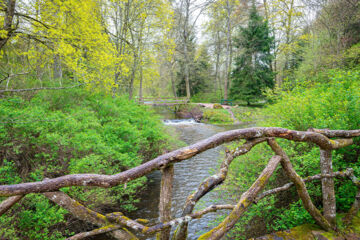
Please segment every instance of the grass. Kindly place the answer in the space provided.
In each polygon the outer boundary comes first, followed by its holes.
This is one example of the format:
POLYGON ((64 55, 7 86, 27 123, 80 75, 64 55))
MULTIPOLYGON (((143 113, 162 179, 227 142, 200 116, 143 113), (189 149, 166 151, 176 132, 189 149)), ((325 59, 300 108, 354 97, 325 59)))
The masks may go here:
POLYGON ((207 108, 203 109, 203 122, 213 124, 233 124, 234 122, 230 114, 227 110, 223 109, 212 109, 207 108))

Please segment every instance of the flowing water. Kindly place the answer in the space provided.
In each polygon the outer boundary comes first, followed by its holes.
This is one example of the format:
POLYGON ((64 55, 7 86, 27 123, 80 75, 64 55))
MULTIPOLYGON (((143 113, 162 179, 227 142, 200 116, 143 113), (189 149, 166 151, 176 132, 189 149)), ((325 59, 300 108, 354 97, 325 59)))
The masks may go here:
MULTIPOLYGON (((223 146, 219 146, 208 150, 187 160, 175 164, 173 187, 172 208, 173 217, 180 217, 187 196, 193 192, 205 178, 211 175, 217 168, 223 152, 223 146)), ((214 125, 198 123, 191 119, 186 120, 170 119, 174 116, 167 114, 161 114, 167 119, 163 120, 165 125, 172 128, 178 133, 180 139, 189 145, 211 136, 217 133, 232 129, 249 127, 249 124, 245 125, 218 126, 214 125)), ((132 217, 137 218, 145 218, 150 220, 149 226, 158 223, 158 208, 160 189, 161 174, 158 170, 148 175, 150 182, 145 192, 142 196, 139 208, 132 217)), ((202 233, 209 230, 207 225, 221 213, 212 213, 204 216, 203 218, 191 221, 189 225, 189 232, 188 239, 196 239, 202 233)), ((218 199, 217 192, 214 191, 209 193, 200 200, 195 209, 201 209, 212 204, 218 199)))

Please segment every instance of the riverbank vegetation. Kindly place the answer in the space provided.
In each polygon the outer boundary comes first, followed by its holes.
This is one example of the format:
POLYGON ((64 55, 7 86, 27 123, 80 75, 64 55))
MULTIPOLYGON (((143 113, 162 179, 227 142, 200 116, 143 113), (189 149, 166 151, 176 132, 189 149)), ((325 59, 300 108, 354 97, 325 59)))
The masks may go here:
MULTIPOLYGON (((284 59, 288 69, 282 73, 282 84, 273 90, 265 93, 270 103, 260 111, 264 117, 257 124, 263 126, 281 127, 299 130, 306 130, 311 128, 330 129, 360 129, 360 81, 358 41, 359 21, 359 4, 354 4, 357 8, 352 15, 344 19, 340 19, 341 12, 351 11, 347 8, 353 2, 334 1, 323 5, 319 11, 316 19, 302 32, 306 34, 306 40, 299 38, 298 44, 286 58, 291 56, 292 60, 284 59), (340 21, 343 25, 338 25, 333 21, 340 21), (340 36, 332 35, 336 31, 340 36)), ((243 239, 260 236, 275 231, 288 229, 306 223, 314 223, 313 219, 304 209, 294 190, 275 196, 270 196, 256 204, 235 227, 228 236, 229 239, 243 239)), ((266 164, 272 153, 266 144, 258 146, 247 155, 239 157, 231 166, 230 176, 222 192, 224 198, 235 198, 248 189, 266 164)), ((296 170, 302 178, 320 173, 319 160, 320 151, 318 147, 300 143, 292 143, 284 140, 280 143, 289 156, 296 170)), ((360 156, 360 143, 358 138, 353 145, 342 150, 336 150, 333 154, 334 171, 343 171, 348 167, 353 168, 356 176, 360 174, 359 164, 360 156)), ((356 188, 348 181, 335 180, 335 187, 338 214, 348 211, 356 194, 356 188)), ((313 201, 320 209, 322 208, 321 185, 317 183, 308 183, 307 186, 313 201)), ((288 182, 283 172, 279 170, 270 183, 271 187, 280 186, 288 182)))
MULTIPOLYGON (((0 172, 0 184, 13 184, 23 182, 37 181, 46 178, 52 178, 74 173, 85 173, 114 174, 137 166, 161 154, 168 146, 169 140, 158 116, 147 108, 130 102, 124 97, 113 98, 101 93, 92 94, 85 89, 73 89, 59 92, 45 92, 22 96, 10 96, 0 101, 0 137, 1 141, 0 152, 2 156, 0 172)), ((51 203, 45 197, 36 195, 28 195, 22 202, 11 209, 7 214, 0 217, 0 236, 5 239, 60 239, 73 231, 86 230, 88 224, 81 222, 69 224, 75 220, 66 211, 51 203)), ((101 211, 114 208, 127 213, 136 209, 136 204, 139 200, 137 196, 146 182, 146 177, 131 182, 125 186, 115 187, 109 190, 88 187, 62 189, 69 195, 95 210, 101 211)))

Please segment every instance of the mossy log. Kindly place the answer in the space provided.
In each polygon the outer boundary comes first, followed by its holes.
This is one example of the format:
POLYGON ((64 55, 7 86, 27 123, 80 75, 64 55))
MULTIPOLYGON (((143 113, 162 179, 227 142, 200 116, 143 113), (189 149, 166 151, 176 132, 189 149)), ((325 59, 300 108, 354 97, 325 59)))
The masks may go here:
POLYGON ((262 191, 265 186, 280 162, 282 157, 278 156, 275 156, 270 159, 268 164, 254 183, 245 193, 243 193, 239 201, 235 207, 231 212, 219 225, 208 232, 200 236, 198 240, 217 240, 222 238, 235 224, 241 216, 254 201, 259 192, 262 191))

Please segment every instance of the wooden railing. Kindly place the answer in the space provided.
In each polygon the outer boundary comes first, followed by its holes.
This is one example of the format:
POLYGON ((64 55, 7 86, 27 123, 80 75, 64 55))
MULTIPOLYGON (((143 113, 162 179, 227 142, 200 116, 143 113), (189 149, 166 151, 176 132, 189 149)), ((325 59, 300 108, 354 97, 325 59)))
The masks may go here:
MULTIPOLYGON (((360 136, 360 130, 325 130, 311 129, 307 131, 297 131, 280 128, 247 128, 220 133, 191 145, 160 156, 135 168, 113 175, 85 174, 68 175, 52 179, 44 179, 43 181, 0 186, 0 197, 9 197, 0 204, 0 216, 4 213, 27 194, 34 193, 41 194, 82 220, 101 227, 92 231, 77 234, 67 239, 82 239, 86 237, 108 232, 116 239, 137 239, 133 232, 148 235, 157 234, 159 239, 170 239, 171 228, 177 227, 172 239, 186 239, 188 224, 192 219, 199 218, 208 213, 223 209, 231 210, 230 214, 216 227, 199 237, 199 239, 221 239, 235 224, 246 210, 254 203, 269 195, 285 191, 294 186, 304 207, 315 220, 317 224, 325 230, 337 230, 335 219, 336 213, 336 207, 334 185, 334 178, 349 178, 360 190, 360 181, 355 177, 352 168, 342 172, 332 172, 332 151, 353 144, 353 137, 360 136), (159 211, 161 223, 148 227, 145 220, 133 220, 120 213, 111 213, 104 215, 89 209, 59 190, 64 187, 79 186, 93 186, 107 188, 123 184, 143 176, 155 170, 162 171, 159 211), (254 146, 263 142, 267 143, 273 151, 274 155, 252 186, 242 195, 236 205, 211 205, 197 212, 193 212, 195 206, 201 198, 225 180, 231 163, 236 157, 248 153, 254 146), (225 151, 225 156, 217 173, 204 180, 199 186, 196 191, 188 196, 181 216, 171 220, 171 203, 174 163, 186 160, 202 152, 220 145, 244 138, 245 142, 232 151, 225 151), (320 174, 302 179, 295 171, 289 158, 277 142, 276 138, 286 139, 291 141, 304 142, 317 145, 320 149, 320 174), (305 182, 321 179, 323 196, 323 215, 313 203, 307 190, 305 182), (289 183, 274 189, 262 192, 268 181, 280 164, 289 179, 289 183)), ((360 208, 360 192, 359 190, 352 207, 344 218, 344 223, 349 223, 360 208)))
POLYGON ((138 104, 155 105, 170 105, 187 104, 189 101, 189 99, 185 97, 180 97, 176 98, 172 97, 146 97, 140 98, 136 97, 135 100, 138 104))

